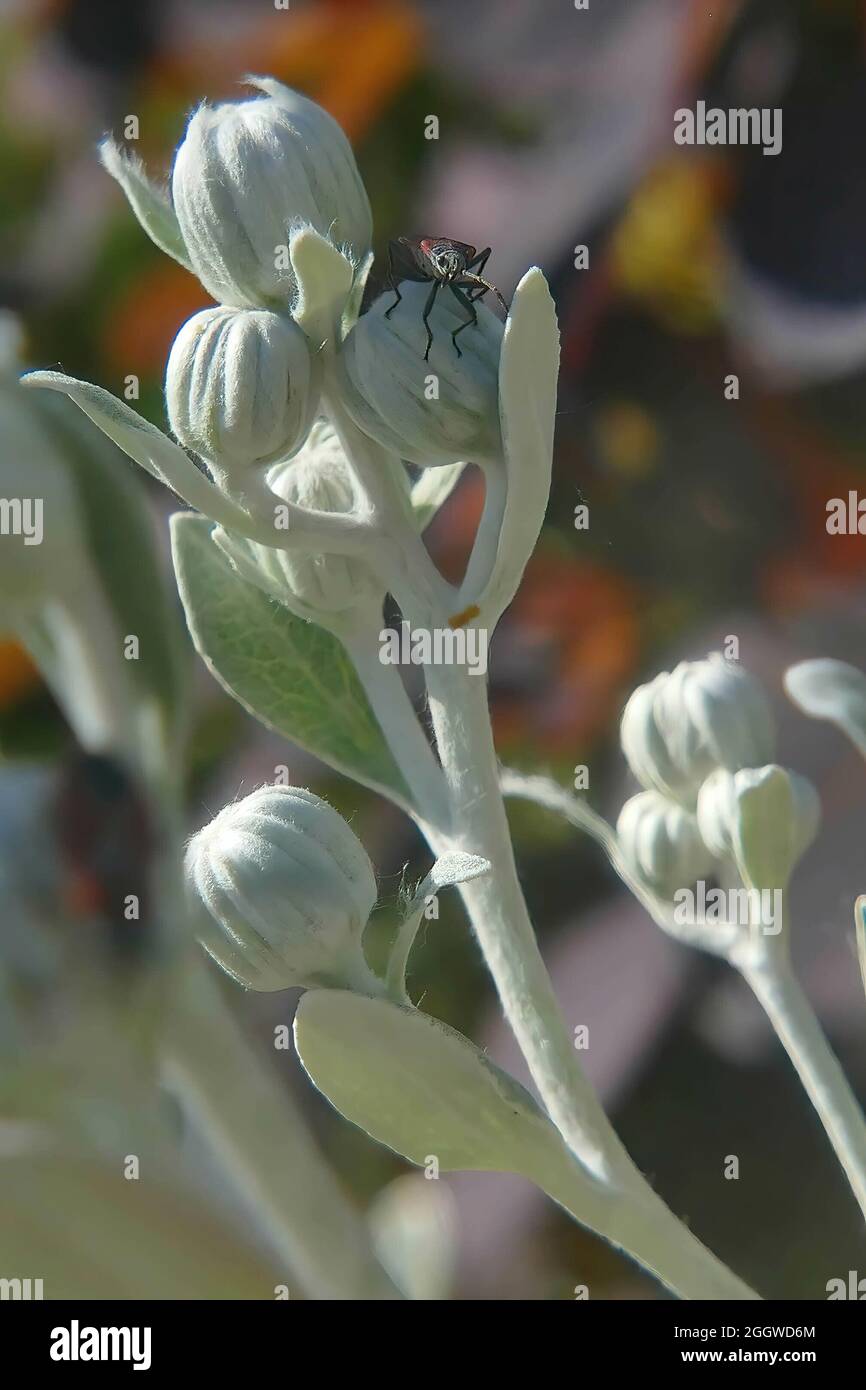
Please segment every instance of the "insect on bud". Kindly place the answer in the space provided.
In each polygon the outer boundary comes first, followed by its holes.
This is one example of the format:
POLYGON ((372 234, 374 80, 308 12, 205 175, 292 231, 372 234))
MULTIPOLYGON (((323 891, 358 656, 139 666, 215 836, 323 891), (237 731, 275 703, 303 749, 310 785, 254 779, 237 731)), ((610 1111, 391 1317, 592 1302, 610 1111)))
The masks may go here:
POLYGON ((643 787, 655 789, 693 808, 702 781, 718 766, 730 771, 762 764, 772 757, 774 746, 773 716, 761 686, 746 670, 716 653, 704 660, 680 663, 671 673, 665 672, 634 691, 624 710, 621 723, 621 744, 630 768, 643 787))
POLYGON ((266 786, 226 808, 192 838, 187 851, 185 869, 197 938, 222 969, 247 988, 271 992, 292 987, 364 987, 372 978, 362 954, 361 937, 377 896, 374 874, 367 853, 345 820, 323 800, 302 788, 266 786))
POLYGON ((672 901, 676 893, 710 874, 713 867, 713 858, 701 838, 695 817, 682 806, 655 791, 645 791, 629 799, 622 808, 617 823, 617 835, 623 856, 635 874, 663 899, 672 901))
POLYGON ((697 820, 704 842, 715 857, 734 859, 747 885, 762 888, 784 888, 793 869, 816 835, 820 819, 820 803, 816 790, 809 780, 776 765, 748 768, 732 773, 719 769, 707 778, 700 790, 697 805, 697 820))
POLYGON ((254 467, 265 467, 290 456, 305 439, 318 402, 319 369, 303 333, 290 317, 263 310, 243 310, 219 307, 199 311, 182 326, 173 344, 166 369, 165 392, 170 425, 180 443, 202 456, 221 485, 242 483, 244 471, 254 467))
POLYGON ((349 142, 336 121, 318 105, 270 78, 249 79, 264 95, 195 111, 176 156, 171 184, 175 210, 191 263, 202 284, 219 302, 239 307, 289 308, 296 288, 292 270, 279 253, 287 245, 291 228, 305 223, 347 250, 356 264, 369 252, 372 230, 371 209, 349 142))
POLYGON ((440 294, 428 319, 433 338, 428 361, 424 357, 427 338, 423 317, 429 286, 419 283, 401 284, 402 301, 393 316, 387 317, 394 296, 387 292, 378 298, 350 332, 340 355, 344 371, 344 401, 356 424, 371 437, 409 462, 426 466, 440 466, 464 460, 483 465, 499 458, 502 449, 498 404, 498 369, 504 325, 483 303, 474 305, 478 323, 468 325, 459 337, 462 355, 458 356, 451 338, 454 330, 467 323, 466 314, 450 295, 440 294))

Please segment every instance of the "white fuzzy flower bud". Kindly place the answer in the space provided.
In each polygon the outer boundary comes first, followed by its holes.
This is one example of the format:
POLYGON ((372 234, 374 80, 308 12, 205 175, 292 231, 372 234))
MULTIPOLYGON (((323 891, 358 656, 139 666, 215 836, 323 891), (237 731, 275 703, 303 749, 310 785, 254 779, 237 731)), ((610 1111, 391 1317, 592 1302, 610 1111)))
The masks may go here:
POLYGON ((720 768, 707 778, 700 790, 697 805, 697 820, 704 843, 716 858, 729 858, 736 862, 747 885, 762 888, 781 888, 785 886, 795 865, 815 837, 820 819, 820 802, 814 786, 805 778, 776 765, 743 769, 733 773, 720 768))
POLYGON ((451 333, 468 317, 447 288, 441 288, 429 320, 434 339, 427 362, 424 357, 427 338, 422 316, 430 286, 407 281, 400 286, 402 300, 386 318, 395 296, 389 291, 380 296, 352 329, 341 350, 345 404, 356 423, 372 438, 406 460, 424 466, 439 466, 465 460, 483 465, 500 457, 502 446, 499 418, 498 372, 504 326, 484 304, 476 303, 477 325, 466 327, 457 340, 463 356, 456 353, 451 333))
POLYGON ((240 307, 289 307, 295 292, 294 276, 285 255, 291 228, 307 223, 338 246, 344 246, 357 264, 369 251, 372 229, 370 206, 349 142, 336 121, 317 104, 271 79, 250 79, 265 95, 195 111, 175 159, 172 188, 175 211, 192 266, 205 288, 220 302, 240 307))
POLYGON ((762 687, 746 670, 716 653, 701 661, 680 663, 671 673, 663 672, 652 681, 636 689, 627 703, 621 721, 621 744, 630 768, 643 787, 658 790, 693 807, 701 783, 718 766, 731 771, 764 763, 773 756, 775 737, 772 714, 762 687))
POLYGON ((712 872, 713 858, 701 838, 695 817, 682 806, 655 791, 646 791, 631 798, 624 804, 617 822, 617 835, 622 853, 631 870, 664 900, 672 901, 678 891, 689 887, 712 872))
MULTIPOLYGON (((322 622, 326 617, 356 613, 368 607, 380 617, 385 588, 370 566, 360 557, 273 548, 218 530, 213 538, 243 576, 303 616, 322 622)), ((347 513, 356 509, 357 501, 353 476, 341 444, 329 421, 316 420, 305 443, 294 459, 276 466, 268 473, 268 486, 278 499, 315 511, 347 513)))
POLYGON ((320 372, 303 333, 290 317, 265 310, 242 310, 219 307, 199 311, 182 326, 173 344, 166 369, 165 392, 170 425, 180 443, 201 456, 210 466, 217 481, 238 486, 250 468, 266 467, 293 454, 306 437, 318 403, 320 372))
POLYGON ((198 940, 223 969, 245 987, 268 992, 295 987, 361 985, 371 977, 363 957, 361 936, 376 899, 376 882, 368 856, 346 821, 324 801, 305 789, 268 786, 225 808, 189 842, 186 859, 186 875, 198 940))

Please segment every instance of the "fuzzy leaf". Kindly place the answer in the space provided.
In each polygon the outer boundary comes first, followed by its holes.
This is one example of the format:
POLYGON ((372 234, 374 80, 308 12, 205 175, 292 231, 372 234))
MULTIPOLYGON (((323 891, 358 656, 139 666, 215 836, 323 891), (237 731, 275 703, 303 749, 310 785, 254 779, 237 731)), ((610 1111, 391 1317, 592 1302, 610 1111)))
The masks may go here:
POLYGON ((168 193, 150 179, 142 162, 134 153, 126 151, 108 137, 99 147, 99 156, 104 167, 121 186, 139 222, 154 243, 163 251, 191 272, 192 268, 176 215, 168 193))
POLYGON ((553 1184, 567 1156, 562 1140, 526 1090, 487 1059, 469 1040, 444 1024, 416 1010, 345 991, 315 990, 303 996, 296 1014, 294 1029, 297 1051, 314 1084, 345 1118, 364 1129, 370 1136, 420 1166, 434 1154, 442 1170, 491 1170, 519 1172, 542 1184, 553 1184))
POLYGON ((504 333, 499 372, 500 412, 507 481, 506 501, 494 565, 484 590, 476 601, 485 613, 501 614, 513 598, 538 538, 547 507, 551 478, 559 354, 559 335, 554 304, 543 273, 536 266, 527 271, 515 292, 504 333))
POLYGON ((173 759, 185 725, 187 686, 190 658, 178 603, 168 587, 157 551, 156 538, 140 484, 105 437, 66 402, 47 394, 39 401, 41 418, 57 440, 76 487, 94 563, 121 636, 134 633, 139 639, 139 659, 128 664, 128 670, 142 698, 154 706, 157 726, 163 741, 163 756, 173 759))
POLYGON ((172 518, 173 557, 178 584, 192 638, 206 665, 227 691, 264 724, 307 749, 334 768, 387 795, 405 808, 410 796, 346 651, 334 636, 317 625, 299 618, 239 576, 212 539, 213 524, 206 518, 179 513, 172 518))
POLYGON ((792 702, 808 716, 832 722, 851 740, 862 755, 866 757, 866 675, 850 664, 835 659, 816 659, 799 663, 789 668, 784 677, 785 688, 792 702))
POLYGON ((304 227, 290 237, 289 255, 298 286, 298 301, 293 309, 293 317, 309 338, 314 351, 331 338, 339 327, 353 289, 353 268, 351 262, 325 238, 311 227, 304 227))
POLYGON ((491 866, 489 861, 481 857, 461 851, 451 851, 440 856, 413 895, 413 902, 423 904, 428 895, 435 894, 445 888, 455 886, 490 872, 491 866))

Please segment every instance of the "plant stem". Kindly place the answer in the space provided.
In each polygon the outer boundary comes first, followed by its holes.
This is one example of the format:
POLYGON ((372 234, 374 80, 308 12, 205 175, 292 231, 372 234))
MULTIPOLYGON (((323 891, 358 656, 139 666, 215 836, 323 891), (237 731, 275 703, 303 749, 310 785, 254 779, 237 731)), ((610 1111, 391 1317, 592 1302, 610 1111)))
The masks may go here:
POLYGON ((605 820, 578 798, 543 777, 531 778, 506 770, 501 777, 505 794, 523 797, 563 815, 569 822, 590 834, 604 849, 617 873, 663 929, 681 940, 725 957, 739 970, 765 1010, 823 1124, 860 1205, 866 1216, 866 1122, 837 1060, 830 1047, 782 949, 756 951, 751 937, 743 951, 736 948, 736 928, 725 923, 715 925, 712 939, 704 934, 690 943, 687 933, 673 923, 669 910, 630 872, 618 849, 615 833, 605 820))
POLYGON ((604 851, 611 865, 624 884, 665 932, 680 942, 725 958, 736 939, 736 928, 726 922, 713 923, 712 933, 708 933, 703 925, 678 921, 670 903, 663 900, 633 871, 622 852, 616 832, 606 820, 583 800, 547 777, 526 775, 503 767, 500 777, 500 784, 504 795, 528 800, 564 818, 571 825, 586 832, 604 851))
POLYGON ((597 1178, 609 1175, 609 1148, 606 1139, 607 1122, 594 1091, 583 1072, 541 956, 517 876, 510 835, 498 781, 498 770, 487 708, 486 681, 457 666, 431 666, 426 670, 431 713, 443 768, 449 786, 453 816, 451 841, 434 845, 437 854, 455 846, 491 861, 492 873, 459 886, 508 1019, 551 1117, 571 1149, 597 1178))
POLYGON ((445 580, 433 562, 414 523, 408 485, 402 491, 397 481, 397 461, 366 435, 353 421, 343 405, 338 391, 326 391, 323 396, 324 409, 342 444, 347 457, 381 531, 395 552, 394 556, 388 555, 389 566, 384 577, 388 587, 408 615, 419 600, 428 615, 441 612, 445 617, 453 611, 457 590, 445 580))
MULTIPOLYGON (((488 712, 485 682, 458 667, 429 667, 427 673, 431 713, 452 802, 453 844, 491 860, 492 873, 460 885, 460 890, 508 1019, 549 1113, 579 1166, 558 1190, 545 1189, 584 1222, 635 1257, 682 1297, 751 1298, 757 1296, 722 1264, 679 1221, 647 1183, 626 1152, 581 1067, 542 958, 519 883, 502 796, 488 712), (587 1192, 586 1174, 601 1195, 594 1217, 575 1204, 573 1191, 587 1192)), ((447 840, 434 836, 434 850, 438 853, 449 847, 447 840)))
POLYGON ((383 664, 379 658, 378 633, 365 629, 350 633, 340 633, 340 638, 350 657, 409 790, 419 818, 442 832, 449 825, 448 789, 441 769, 416 713, 397 667, 383 664))
POLYGON ((753 955, 735 963, 762 1006, 787 1053, 823 1125, 863 1213, 866 1218, 866 1122, 839 1063, 824 1034, 809 1002, 782 952, 764 952, 757 957, 753 955))
POLYGON ((356 1213, 310 1137, 304 1119, 292 1110, 289 1096, 254 1055, 224 1005, 220 993, 200 961, 190 961, 168 1028, 164 1063, 167 1082, 198 1121, 240 1192, 257 1208, 265 1234, 309 1296, 322 1300, 397 1300, 400 1296, 374 1256, 362 1218, 356 1213))
POLYGON ((560 1175, 552 1174, 541 1184, 548 1195, 583 1225, 603 1238, 654 1276, 677 1297, 688 1300, 758 1300, 759 1296, 710 1251, 682 1222, 674 1218, 662 1199, 641 1180, 640 1186, 625 1191, 587 1182, 572 1165, 560 1175))
MULTIPOLYGON (((419 825, 437 855, 455 847, 489 859, 493 873, 461 884, 460 890, 508 1019, 549 1113, 568 1147, 564 1152, 565 1171, 555 1189, 539 1183, 573 1215, 631 1254, 682 1297, 745 1298, 757 1297, 679 1222, 643 1178, 621 1144, 580 1065, 540 953, 517 876, 488 713, 486 681, 460 667, 431 666, 425 671, 431 712, 441 763, 438 768, 397 669, 381 666, 369 643, 351 652, 373 708, 412 793, 419 825), (574 1189, 590 1190, 597 1220, 582 1214, 574 1189)), ((404 499, 395 495, 394 475, 380 449, 358 431, 336 399, 328 399, 328 413, 374 509, 400 539, 404 567, 394 573, 389 586, 412 626, 431 629, 447 623, 457 594, 438 574, 411 524, 404 499)))

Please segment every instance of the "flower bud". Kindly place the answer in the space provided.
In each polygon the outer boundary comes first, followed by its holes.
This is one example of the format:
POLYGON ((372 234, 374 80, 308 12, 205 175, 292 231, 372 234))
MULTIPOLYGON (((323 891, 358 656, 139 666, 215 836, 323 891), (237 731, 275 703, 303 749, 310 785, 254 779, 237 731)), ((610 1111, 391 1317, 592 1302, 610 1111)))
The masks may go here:
POLYGON ((617 824, 617 835, 622 853, 631 870, 664 900, 672 901, 677 891, 689 887, 712 872, 713 858, 701 838, 695 817, 681 805, 654 791, 647 791, 630 798, 621 809, 617 824))
POLYGON ((265 95, 195 111, 175 159, 172 188, 175 211, 192 266, 205 288, 220 302, 238 307, 289 307, 295 292, 295 280, 285 252, 291 228, 305 223, 345 248, 357 264, 370 249, 372 226, 370 206, 349 142, 336 121, 315 103, 271 79, 250 79, 265 95))
POLYGON ((775 739, 772 713, 760 684, 740 666, 716 653, 701 661, 680 663, 671 673, 665 672, 634 691, 624 710, 621 723, 621 746, 631 769, 640 784, 693 806, 702 781, 718 766, 730 771, 762 764, 772 757, 775 739))
POLYGON ((395 301, 392 292, 383 293, 360 319, 345 341, 340 357, 343 369, 345 404, 356 424, 372 438, 406 460, 422 466, 440 466, 462 460, 484 464, 500 457, 502 447, 498 402, 498 368, 504 326, 486 306, 476 302, 477 325, 466 327, 457 340, 463 356, 458 357, 451 335, 468 317, 447 288, 441 288, 429 320, 433 341, 427 362, 424 358, 427 336, 422 316, 430 285, 405 281, 400 287, 402 298, 390 318, 385 315, 395 301))
POLYGON ((268 466, 291 455, 305 439, 318 402, 319 368, 310 353, 305 335, 290 317, 263 310, 241 310, 219 307, 195 313, 181 328, 172 347, 167 366, 165 388, 170 425, 180 443, 201 456, 211 467, 217 482, 239 485, 248 469, 268 466))
POLYGON ((703 841, 714 857, 734 859, 747 885, 759 888, 781 888, 785 886, 795 865, 815 837, 820 819, 820 802, 814 786, 805 778, 774 764, 755 769, 749 768, 732 773, 720 768, 707 778, 700 790, 697 805, 697 821, 703 841))
MULTIPOLYGON (((357 556, 280 549, 253 542, 221 530, 215 531, 213 538, 243 576, 301 615, 321 622, 329 615, 340 615, 370 607, 380 618, 385 588, 370 566, 357 556)), ((328 420, 316 420, 307 440, 294 458, 273 468, 268 475, 268 486, 278 498, 315 511, 348 513, 355 509, 357 501, 352 473, 339 440, 328 420)))
POLYGON ((310 792, 299 788, 266 786, 224 809, 190 841, 186 857, 186 876, 197 938, 215 961, 246 988, 272 992, 292 987, 351 986, 371 978, 363 956, 360 938, 376 899, 376 884, 369 858, 348 824, 331 806, 310 792))

